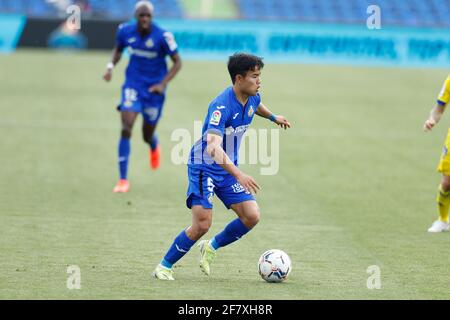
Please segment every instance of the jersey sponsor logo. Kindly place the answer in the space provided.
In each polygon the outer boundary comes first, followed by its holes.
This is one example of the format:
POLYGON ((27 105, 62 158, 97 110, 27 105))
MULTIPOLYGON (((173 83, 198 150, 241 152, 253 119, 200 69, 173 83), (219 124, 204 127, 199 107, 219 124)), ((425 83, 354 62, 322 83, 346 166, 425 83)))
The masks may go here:
POLYGON ((134 49, 131 47, 129 47, 129 51, 130 55, 133 55, 150 59, 157 57, 157 52, 141 50, 139 49, 134 49))
POLYGON ((236 113, 233 117, 233 119, 237 119, 236 118, 239 114, 240 113, 236 113))
POLYGON ((225 134, 228 135, 235 133, 233 134, 238 134, 244 132, 248 129, 249 125, 250 124, 239 126, 235 128, 234 128, 231 126, 225 128, 225 134))
POLYGON ((248 116, 251 117, 254 113, 254 109, 252 105, 249 107, 248 116))
POLYGON ((212 114, 210 120, 210 124, 214 125, 218 125, 220 122, 221 116, 221 112, 219 110, 215 110, 212 114))
POLYGON ((154 45, 154 43, 152 39, 151 38, 149 39, 145 42, 145 46, 148 48, 152 48, 154 45))
POLYGON ((130 44, 135 42, 137 40, 135 39, 137 38, 133 37, 129 39, 128 42, 129 44, 130 42, 130 44))

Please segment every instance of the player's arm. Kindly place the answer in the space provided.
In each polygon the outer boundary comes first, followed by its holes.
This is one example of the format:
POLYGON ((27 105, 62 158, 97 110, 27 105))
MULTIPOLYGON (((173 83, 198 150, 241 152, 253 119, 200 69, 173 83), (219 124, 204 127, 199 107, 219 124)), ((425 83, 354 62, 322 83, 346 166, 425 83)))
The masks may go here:
POLYGON ((182 63, 180 55, 177 53, 174 54, 169 56, 172 62, 172 65, 169 71, 163 80, 158 84, 154 85, 149 88, 149 91, 152 92, 161 94, 164 93, 168 83, 174 78, 181 68, 182 63))
POLYGON ((122 55, 123 49, 123 48, 116 46, 115 46, 113 50, 113 52, 111 60, 107 65, 107 67, 105 73, 103 77, 105 81, 109 82, 110 81, 112 77, 112 73, 113 69, 115 66, 120 60, 122 55))
POLYGON ((223 137, 213 133, 207 133, 206 140, 207 138, 207 145, 206 150, 209 156, 219 165, 226 171, 237 179, 238 182, 248 191, 254 194, 256 194, 260 187, 252 177, 240 171, 238 167, 234 165, 234 164, 223 149, 222 144, 223 137))
POLYGON ((112 73, 113 69, 118 62, 120 61, 122 54, 123 51, 127 45, 126 38, 124 32, 124 25, 122 24, 117 28, 115 41, 115 45, 113 49, 112 57, 110 61, 107 65, 106 71, 103 77, 105 81, 109 82, 110 81, 112 77, 112 73))
POLYGON ((446 105, 444 105, 436 104, 431 111, 429 116, 425 122, 423 126, 423 130, 425 131, 429 131, 438 123, 441 118, 443 113, 444 113, 446 105))
POLYGON ((445 110, 447 105, 450 100, 450 75, 446 80, 442 88, 436 103, 434 107, 431 111, 429 116, 425 122, 423 126, 423 131, 430 131, 440 120, 445 110))
POLYGON ((290 123, 289 122, 284 116, 279 115, 275 115, 263 104, 261 102, 256 111, 257 115, 270 120, 272 121, 286 130, 286 129, 291 127, 290 123))

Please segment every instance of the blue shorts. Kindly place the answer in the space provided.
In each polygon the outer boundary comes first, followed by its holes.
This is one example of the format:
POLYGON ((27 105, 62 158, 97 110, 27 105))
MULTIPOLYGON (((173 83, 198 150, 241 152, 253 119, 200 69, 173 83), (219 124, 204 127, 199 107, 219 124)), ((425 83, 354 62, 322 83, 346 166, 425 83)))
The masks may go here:
POLYGON ((236 178, 230 175, 215 175, 205 171, 188 167, 188 177, 189 181, 186 204, 188 208, 192 208, 195 205, 200 205, 206 209, 212 209, 213 205, 212 201, 215 193, 228 210, 232 206, 230 205, 251 200, 255 200, 254 196, 248 192, 237 182, 236 178))
POLYGON ((122 87, 121 101, 117 109, 122 112, 129 111, 141 113, 145 122, 152 125, 156 125, 161 116, 165 98, 165 94, 155 94, 148 91, 149 86, 137 85, 126 81, 122 87))

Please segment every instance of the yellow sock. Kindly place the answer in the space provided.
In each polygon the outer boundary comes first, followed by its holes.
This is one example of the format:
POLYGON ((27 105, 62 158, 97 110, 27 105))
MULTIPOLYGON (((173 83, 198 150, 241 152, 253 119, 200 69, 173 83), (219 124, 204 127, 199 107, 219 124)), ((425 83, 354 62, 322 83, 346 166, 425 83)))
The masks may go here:
POLYGON ((442 187, 440 184, 437 199, 438 206, 439 212, 439 220, 449 223, 449 218, 450 198, 450 191, 444 192, 446 191, 443 191, 442 187))

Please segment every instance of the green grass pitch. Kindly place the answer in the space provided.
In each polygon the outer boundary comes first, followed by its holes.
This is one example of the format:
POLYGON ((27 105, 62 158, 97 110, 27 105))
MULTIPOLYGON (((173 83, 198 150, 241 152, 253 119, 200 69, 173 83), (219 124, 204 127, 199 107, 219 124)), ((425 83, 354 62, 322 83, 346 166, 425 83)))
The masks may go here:
MULTIPOLYGON (((194 120, 202 120, 209 101, 229 83, 225 62, 185 62, 182 71, 170 86, 163 117, 158 129, 164 155, 162 168, 154 173, 148 168, 147 147, 141 140, 140 121, 134 129, 130 169, 131 192, 124 195, 112 194, 112 188, 117 180, 116 147, 119 134, 119 116, 116 111, 125 62, 121 62, 110 85, 100 79, 110 52, 70 54, 45 51, 19 51, 12 55, 0 56, 0 238, 0 298, 27 299, 419 299, 449 299, 450 233, 428 235, 426 230, 436 217, 435 198, 439 177, 435 170, 450 119, 447 114, 432 133, 423 133, 421 127, 447 74, 446 70, 371 68, 333 66, 268 64, 263 72, 262 100, 273 110, 288 117, 294 128, 280 134, 280 172, 274 176, 259 176, 259 166, 243 166, 263 186, 258 198, 262 216, 260 224, 241 241, 220 250, 209 279, 202 275, 198 266, 198 252, 196 247, 176 266, 174 283, 152 280, 150 274, 178 232, 190 223, 190 213, 185 206, 186 166, 171 164, 170 151, 174 144, 169 138, 176 128, 192 129, 194 120), (294 267, 290 278, 283 284, 267 284, 259 278, 256 265, 259 255, 270 248, 280 248, 290 255, 294 267), (68 265, 78 265, 81 270, 81 290, 69 290, 66 286, 68 265), (381 272, 381 290, 369 290, 366 286, 369 265, 379 265, 381 272)), ((209 237, 219 231, 235 216, 217 201, 209 237)), ((254 127, 271 126, 271 122, 255 119, 254 127)))

